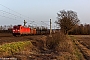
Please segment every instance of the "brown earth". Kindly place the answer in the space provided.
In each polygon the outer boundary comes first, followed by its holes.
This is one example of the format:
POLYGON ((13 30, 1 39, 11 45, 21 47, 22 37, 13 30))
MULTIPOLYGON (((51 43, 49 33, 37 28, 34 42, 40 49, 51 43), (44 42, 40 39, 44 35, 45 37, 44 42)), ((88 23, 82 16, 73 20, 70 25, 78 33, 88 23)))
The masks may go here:
POLYGON ((34 47, 33 47, 31 52, 29 47, 28 46, 26 51, 21 51, 20 53, 17 53, 12 56, 4 56, 4 58, 11 58, 11 57, 15 57, 18 58, 19 60, 27 60, 27 59, 29 60, 32 59, 33 60, 33 59, 40 59, 40 58, 44 58, 44 59, 49 56, 52 56, 50 54, 45 54, 41 52, 45 52, 43 51, 44 50, 44 46, 45 44, 44 44, 46 37, 45 35, 17 36, 17 37, 14 37, 12 34, 9 33, 0 33, 0 45, 5 44, 5 43, 18 42, 18 41, 31 41, 31 42, 33 44, 34 47), (44 55, 46 55, 46 57, 44 55), (31 56, 33 56, 31 57, 31 56), (41 54, 40 54, 41 53, 41 54), (37 56, 38 56, 38 57, 37 56))
MULTIPOLYGON (((57 51, 56 53, 52 52, 52 50, 48 50, 48 49, 46 49, 46 45, 45 46, 46 38, 47 36, 44 35, 18 36, 17 37, 12 36, 12 34, 9 33, 0 33, 0 45, 5 44, 5 43, 18 42, 18 41, 31 41, 32 44, 33 44, 32 50, 31 48, 27 47, 27 49, 23 51, 20 52, 10 56, 7 56, 7 55, 6 56, 2 56, 3 58, 17 58, 18 60, 55 60, 56 59, 56 60, 60 58, 58 55, 57 51), (59 58, 58 57, 59 57, 59 58)), ((67 53, 64 53, 65 54, 67 55, 67 53)), ((61 52, 63 54, 63 53, 61 52)))
POLYGON ((14 36, 10 33, 0 33, 0 45, 6 43, 16 42, 21 41, 25 41, 38 40, 45 40, 41 37, 45 37, 42 35, 37 35, 25 36, 18 36, 16 37, 14 36))
POLYGON ((74 39, 75 43, 77 46, 81 51, 86 59, 86 60, 90 60, 90 35, 74 35, 75 39, 75 41, 74 39))
MULTIPOLYGON (((27 50, 22 51, 11 56, 2 56, 5 58, 12 58, 13 57, 18 59, 19 60, 77 60, 76 56, 74 55, 73 54, 74 50, 73 46, 74 47, 73 43, 69 40, 68 40, 65 42, 61 42, 60 48, 63 48, 59 50, 61 51, 59 52, 47 49, 45 44, 47 37, 48 36, 42 35, 37 35, 25 36, 21 36, 15 37, 11 35, 13 34, 7 33, 0 33, 0 45, 7 43, 15 42, 22 41, 31 41, 31 42, 33 45, 33 47, 31 51, 29 47, 27 47, 27 50)), ((82 58, 78 58, 83 60, 85 59, 82 58)), ((79 38, 78 39, 79 41, 79 38)))
POLYGON ((90 35, 73 35, 79 43, 83 45, 89 49, 90 49, 90 35))

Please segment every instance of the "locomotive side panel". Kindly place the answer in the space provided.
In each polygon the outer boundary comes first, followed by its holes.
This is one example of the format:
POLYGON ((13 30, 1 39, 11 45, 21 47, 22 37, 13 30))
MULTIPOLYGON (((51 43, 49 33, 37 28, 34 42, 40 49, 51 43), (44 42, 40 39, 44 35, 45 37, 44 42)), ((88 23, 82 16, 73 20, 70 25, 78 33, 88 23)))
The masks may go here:
POLYGON ((30 28, 21 26, 20 30, 20 34, 30 34, 30 28))
POLYGON ((25 27, 20 25, 16 26, 14 26, 13 29, 13 34, 14 36, 19 35, 26 35, 30 34, 30 28, 29 27, 25 27))

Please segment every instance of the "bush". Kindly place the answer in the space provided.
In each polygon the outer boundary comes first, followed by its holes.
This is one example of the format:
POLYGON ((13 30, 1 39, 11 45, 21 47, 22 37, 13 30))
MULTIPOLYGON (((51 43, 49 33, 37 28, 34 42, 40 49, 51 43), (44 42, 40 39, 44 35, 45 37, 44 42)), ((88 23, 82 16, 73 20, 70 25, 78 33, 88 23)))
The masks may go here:
POLYGON ((57 46, 59 46, 60 41, 64 41, 66 36, 62 33, 61 32, 57 32, 59 33, 52 34, 52 37, 48 36, 47 38, 46 45, 48 49, 52 49, 55 50, 57 46))
POLYGON ((57 51, 60 52, 58 51, 62 52, 66 52, 73 53, 73 45, 68 36, 63 34, 64 33, 59 32, 59 33, 52 34, 52 37, 49 37, 48 35, 46 43, 47 48, 54 51, 57 51))

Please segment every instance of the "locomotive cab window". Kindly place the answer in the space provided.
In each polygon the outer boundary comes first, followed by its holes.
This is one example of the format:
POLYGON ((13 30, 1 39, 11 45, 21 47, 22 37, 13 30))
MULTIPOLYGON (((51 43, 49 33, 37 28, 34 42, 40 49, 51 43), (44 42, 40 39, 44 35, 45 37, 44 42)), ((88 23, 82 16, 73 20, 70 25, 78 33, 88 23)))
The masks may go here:
POLYGON ((20 27, 18 26, 14 26, 14 29, 20 29, 20 27))

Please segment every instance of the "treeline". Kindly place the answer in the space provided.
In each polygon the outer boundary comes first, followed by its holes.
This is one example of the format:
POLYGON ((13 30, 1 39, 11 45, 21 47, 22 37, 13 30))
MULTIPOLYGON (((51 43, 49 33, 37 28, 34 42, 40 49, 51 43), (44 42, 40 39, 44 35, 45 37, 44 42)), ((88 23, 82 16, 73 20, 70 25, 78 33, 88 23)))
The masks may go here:
POLYGON ((0 33, 12 33, 12 27, 14 26, 10 25, 3 25, 5 26, 0 26, 0 33))
POLYGON ((12 30, 10 29, 8 30, 0 30, 0 33, 12 33, 12 30))
POLYGON ((8 30, 13 28, 13 25, 3 25, 5 26, 0 26, 0 30, 8 30))
POLYGON ((75 26, 73 30, 68 33, 68 34, 73 35, 90 35, 90 24, 82 24, 75 26))

